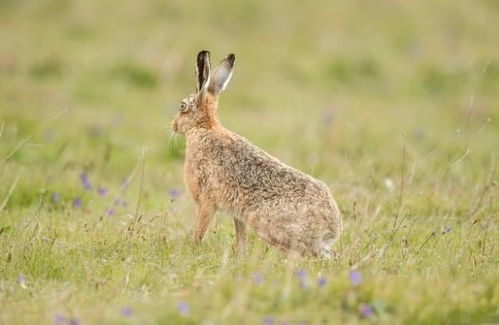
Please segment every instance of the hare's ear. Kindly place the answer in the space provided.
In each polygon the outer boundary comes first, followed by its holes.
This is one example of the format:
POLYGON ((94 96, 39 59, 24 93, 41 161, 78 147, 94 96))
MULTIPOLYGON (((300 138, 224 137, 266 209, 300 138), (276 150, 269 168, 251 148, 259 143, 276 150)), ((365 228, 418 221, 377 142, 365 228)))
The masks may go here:
POLYGON ((222 91, 225 89, 231 78, 233 71, 235 59, 235 54, 229 54, 226 58, 222 60, 219 64, 214 70, 210 78, 210 81, 208 87, 208 91, 214 95, 218 95, 222 91))
POLYGON ((210 52, 205 50, 198 52, 196 67, 196 74, 197 88, 197 92, 201 92, 206 89, 209 83, 210 75, 210 52))

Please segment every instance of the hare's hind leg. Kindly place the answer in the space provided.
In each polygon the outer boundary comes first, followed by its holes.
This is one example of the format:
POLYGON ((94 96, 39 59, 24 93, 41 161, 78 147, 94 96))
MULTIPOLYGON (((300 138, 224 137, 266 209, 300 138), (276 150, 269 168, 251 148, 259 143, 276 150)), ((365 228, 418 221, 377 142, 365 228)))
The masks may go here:
POLYGON ((248 218, 248 223, 252 229, 254 229, 257 235, 266 242, 282 250, 287 253, 293 254, 306 255, 307 251, 308 251, 307 246, 301 235, 301 228, 299 225, 292 223, 286 223, 281 219, 288 219, 275 217, 275 221, 264 213, 260 214, 256 214, 248 218))
POLYGON ((235 251, 237 256, 244 256, 246 253, 246 245, 247 241, 246 230, 246 224, 242 221, 236 218, 234 218, 235 228, 236 232, 236 236, 235 251))
POLYGON ((194 240, 195 244, 199 244, 203 239, 206 231, 212 219, 216 209, 215 205, 210 202, 200 202, 197 209, 197 213, 194 231, 194 240))

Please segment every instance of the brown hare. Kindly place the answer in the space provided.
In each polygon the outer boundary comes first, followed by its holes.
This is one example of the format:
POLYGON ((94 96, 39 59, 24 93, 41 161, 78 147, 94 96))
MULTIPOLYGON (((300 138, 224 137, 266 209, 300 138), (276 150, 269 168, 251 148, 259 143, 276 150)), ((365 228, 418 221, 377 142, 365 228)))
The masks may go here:
POLYGON ((230 53, 210 74, 210 54, 207 50, 198 53, 196 73, 197 85, 196 92, 181 101, 179 110, 171 124, 173 131, 186 136, 186 153, 184 169, 185 182, 197 206, 197 213, 194 234, 194 238, 197 243, 201 242, 212 218, 217 209, 222 209, 234 215, 236 234, 235 248, 238 255, 244 254, 246 249, 246 226, 252 228, 261 239, 287 252, 320 257, 328 257, 332 255, 331 244, 341 236, 342 224, 339 209, 328 188, 324 183, 298 170, 288 166, 269 154, 252 144, 245 138, 224 128, 218 120, 218 96, 226 87, 231 78, 236 55, 230 53))

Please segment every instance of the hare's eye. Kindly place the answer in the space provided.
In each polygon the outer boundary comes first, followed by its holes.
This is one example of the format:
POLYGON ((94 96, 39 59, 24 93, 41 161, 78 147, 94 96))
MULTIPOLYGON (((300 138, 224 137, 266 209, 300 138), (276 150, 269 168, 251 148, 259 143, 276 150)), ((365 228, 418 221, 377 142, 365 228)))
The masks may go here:
POLYGON ((187 104, 185 102, 181 102, 180 109, 181 111, 185 111, 187 108, 187 104))

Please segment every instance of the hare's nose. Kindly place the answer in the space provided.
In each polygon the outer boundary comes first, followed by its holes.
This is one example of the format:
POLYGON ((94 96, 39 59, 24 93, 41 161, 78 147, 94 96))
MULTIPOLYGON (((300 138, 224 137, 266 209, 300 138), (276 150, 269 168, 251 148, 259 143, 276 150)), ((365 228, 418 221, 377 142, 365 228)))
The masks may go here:
POLYGON ((174 119, 171 123, 171 127, 174 132, 178 131, 177 130, 177 121, 175 120, 174 119))

